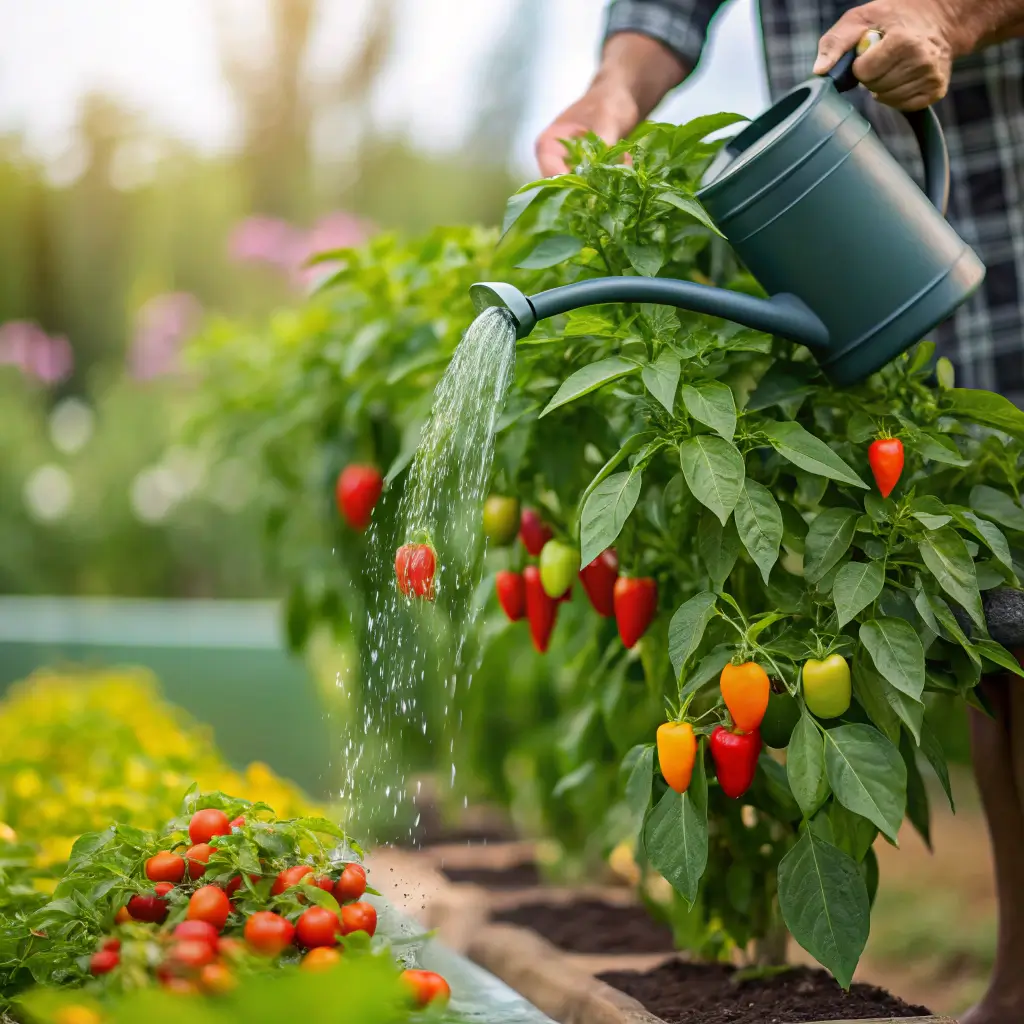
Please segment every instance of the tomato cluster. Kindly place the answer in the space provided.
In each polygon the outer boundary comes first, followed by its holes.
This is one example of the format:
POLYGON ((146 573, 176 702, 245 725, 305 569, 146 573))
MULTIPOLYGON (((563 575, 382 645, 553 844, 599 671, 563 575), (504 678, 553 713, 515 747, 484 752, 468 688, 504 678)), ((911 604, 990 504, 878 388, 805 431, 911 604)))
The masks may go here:
POLYGON ((534 647, 542 654, 547 651, 556 621, 558 604, 570 600, 574 581, 578 578, 594 610, 604 618, 615 617, 622 643, 631 649, 646 631, 657 611, 657 587, 655 579, 620 576, 618 556, 609 548, 580 569, 580 551, 557 537, 535 509, 525 508, 518 512, 518 502, 513 498, 492 495, 484 505, 484 532, 492 543, 504 546, 512 543, 516 536, 514 516, 518 515, 518 536, 528 557, 537 559, 537 564, 528 564, 520 571, 510 569, 498 571, 495 578, 495 589, 500 606, 512 623, 527 618, 534 647))
MULTIPOLYGON (((218 839, 246 826, 243 816, 232 820, 220 809, 207 808, 194 812, 188 823, 188 841, 158 852, 144 862, 144 876, 154 884, 152 891, 133 894, 117 914, 114 922, 124 930, 103 939, 88 963, 93 976, 115 975, 128 959, 134 966, 153 970, 160 985, 176 991, 221 994, 231 991, 237 983, 236 971, 241 962, 303 954, 300 966, 307 970, 326 970, 340 958, 342 939, 360 932, 371 938, 377 929, 377 910, 362 898, 367 891, 367 870, 357 862, 346 863, 339 872, 319 873, 310 863, 288 864, 278 870, 249 876, 250 886, 228 869, 206 879, 218 839), (140 925, 158 926, 151 930, 140 930, 140 925)), ((439 977, 435 983, 415 982, 414 1000, 420 1005, 447 992, 447 985, 439 977)))

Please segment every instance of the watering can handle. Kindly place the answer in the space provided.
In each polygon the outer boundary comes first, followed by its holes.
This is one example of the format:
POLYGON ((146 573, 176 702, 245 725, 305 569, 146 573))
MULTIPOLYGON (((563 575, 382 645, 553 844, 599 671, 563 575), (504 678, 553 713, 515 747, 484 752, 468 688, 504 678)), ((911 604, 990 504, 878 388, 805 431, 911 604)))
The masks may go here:
MULTIPOLYGON (((925 170, 925 194, 942 215, 946 216, 949 193, 949 160, 947 147, 939 119, 933 107, 928 107, 921 110, 903 112, 918 142, 925 170)), ((825 76, 832 80, 838 92, 846 92, 860 84, 853 73, 852 66, 859 54, 858 49, 854 48, 843 55, 825 76)))

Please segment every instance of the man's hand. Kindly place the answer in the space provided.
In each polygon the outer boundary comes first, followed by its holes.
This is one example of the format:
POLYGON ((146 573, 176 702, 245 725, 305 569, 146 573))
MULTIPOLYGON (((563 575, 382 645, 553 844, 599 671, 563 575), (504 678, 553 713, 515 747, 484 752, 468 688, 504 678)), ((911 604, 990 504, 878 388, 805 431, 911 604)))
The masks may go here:
POLYGON ((580 136, 593 132, 611 146, 630 133, 641 118, 635 97, 623 85, 612 82, 603 83, 596 79, 584 96, 569 107, 539 136, 536 145, 536 156, 542 176, 550 176, 565 173, 570 170, 566 162, 566 150, 562 140, 580 136))
POLYGON ((917 110, 930 105, 944 96, 948 88, 954 59, 975 49, 981 34, 975 10, 985 6, 984 0, 874 0, 849 11, 820 39, 818 56, 813 68, 814 74, 823 74, 832 68, 841 55, 855 47, 869 29, 881 30, 882 38, 853 63, 853 74, 883 103, 902 110, 917 110))
POLYGON ((670 89, 682 81, 688 70, 674 53, 652 38, 636 33, 623 32, 611 36, 605 45, 601 66, 586 94, 562 113, 539 137, 535 148, 541 174, 549 176, 568 172, 565 148, 561 140, 593 132, 609 144, 614 144, 630 133, 650 112, 670 89))

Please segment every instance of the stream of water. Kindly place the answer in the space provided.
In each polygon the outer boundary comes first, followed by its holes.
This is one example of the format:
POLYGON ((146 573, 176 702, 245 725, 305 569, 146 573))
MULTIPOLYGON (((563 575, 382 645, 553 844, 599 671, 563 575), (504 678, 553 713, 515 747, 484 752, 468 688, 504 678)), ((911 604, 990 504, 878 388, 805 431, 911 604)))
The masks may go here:
MULTIPOLYGON (((341 797, 352 805, 356 822, 411 822, 404 826, 411 836, 419 820, 414 807, 403 806, 406 799, 415 804, 417 793, 408 791, 408 771, 403 752, 403 735, 416 729, 428 743, 448 743, 451 756, 457 723, 448 718, 458 687, 471 684, 472 670, 465 660, 466 640, 475 615, 474 599, 483 560, 482 508, 491 475, 495 431, 514 372, 516 331, 508 311, 496 308, 485 311, 469 326, 436 390, 432 410, 409 468, 396 517, 374 517, 369 544, 370 599, 367 607, 361 669, 364 715, 344 741, 345 782, 341 797), (395 586, 394 552, 400 544, 427 540, 437 554, 436 601, 407 600, 395 586), (425 694, 424 681, 437 680, 441 692, 425 694), (397 523, 393 531, 380 523, 397 523)), ((452 757, 449 785, 455 784, 456 766, 452 757)))

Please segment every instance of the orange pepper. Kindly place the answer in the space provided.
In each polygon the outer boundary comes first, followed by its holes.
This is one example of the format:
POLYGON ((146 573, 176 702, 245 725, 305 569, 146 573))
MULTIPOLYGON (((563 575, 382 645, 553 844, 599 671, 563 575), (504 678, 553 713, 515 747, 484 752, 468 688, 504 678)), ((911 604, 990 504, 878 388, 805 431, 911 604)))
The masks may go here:
POLYGON ((720 676, 720 688, 725 703, 737 729, 747 732, 751 732, 759 728, 766 712, 770 693, 770 682, 767 674, 762 667, 752 661, 737 665, 733 664, 726 665, 720 676))
POLYGON ((692 725, 687 722, 666 722, 659 726, 657 733, 657 746, 659 762, 662 774, 670 787, 678 793, 684 793, 690 784, 697 751, 697 742, 692 725))

